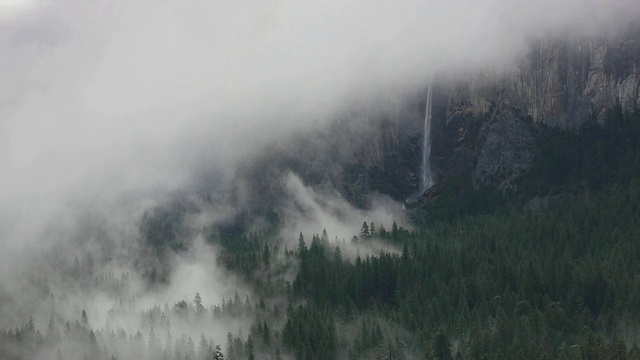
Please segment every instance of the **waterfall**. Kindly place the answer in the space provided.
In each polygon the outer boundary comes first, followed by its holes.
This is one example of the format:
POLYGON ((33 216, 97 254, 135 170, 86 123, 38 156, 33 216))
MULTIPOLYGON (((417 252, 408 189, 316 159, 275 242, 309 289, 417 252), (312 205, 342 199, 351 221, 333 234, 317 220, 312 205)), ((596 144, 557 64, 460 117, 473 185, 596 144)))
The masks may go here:
POLYGON ((431 152, 431 126, 432 104, 432 91, 433 75, 429 77, 425 110, 424 132, 423 139, 422 163, 421 174, 420 195, 424 194, 427 189, 433 185, 434 181, 430 162, 431 152))

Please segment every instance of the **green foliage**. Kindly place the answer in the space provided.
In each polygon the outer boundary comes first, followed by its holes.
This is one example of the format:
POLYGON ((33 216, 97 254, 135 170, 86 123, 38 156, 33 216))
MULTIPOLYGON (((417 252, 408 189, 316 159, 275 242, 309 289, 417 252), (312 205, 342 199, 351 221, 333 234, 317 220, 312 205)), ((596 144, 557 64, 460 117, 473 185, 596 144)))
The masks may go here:
POLYGON ((522 179, 519 187, 524 195, 538 195, 543 196, 566 192, 573 193, 585 190, 592 191, 599 191, 613 184, 625 185, 640 175, 640 112, 633 115, 623 114, 620 103, 610 110, 603 127, 592 120, 587 121, 578 131, 564 131, 555 127, 551 128, 544 126, 538 128, 536 138, 539 151, 535 158, 531 171, 522 179))
MULTIPOLYGON (((453 355, 446 350, 449 339, 444 337, 444 330, 455 339, 471 338, 461 349, 463 355, 487 353, 492 357, 499 351, 509 359, 531 352, 557 357, 563 342, 571 344, 586 344, 601 351, 607 341, 596 342, 584 336, 585 327, 608 338, 614 329, 629 326, 629 319, 622 314, 631 313, 640 300, 640 244, 632 240, 640 233, 640 182, 634 181, 626 187, 615 187, 597 194, 557 198, 543 211, 517 211, 464 218, 457 224, 439 223, 431 228, 409 233, 399 227, 394 238, 390 236, 385 240, 406 244, 401 254, 383 252, 376 256, 359 257, 352 263, 338 262, 321 251, 309 251, 298 259, 306 272, 299 272, 294 282, 294 292, 321 306, 332 306, 338 314, 348 313, 352 305, 360 312, 376 314, 397 322, 407 329, 420 334, 436 358, 449 358, 453 355), (532 341, 537 344, 532 350, 529 345, 532 341)), ((352 353, 357 354, 358 346, 352 346, 352 353)))
POLYGON ((452 346, 447 335, 443 332, 439 332, 436 336, 434 340, 433 347, 432 358, 438 360, 453 360, 451 352, 451 348, 452 346))
POLYGON ((478 189, 474 188, 469 178, 454 178, 446 181, 433 197, 428 200, 426 204, 421 208, 425 211, 419 213, 424 216, 418 217, 414 217, 413 221, 422 226, 431 226, 438 221, 452 221, 467 216, 488 214, 492 213, 506 205, 505 195, 510 195, 497 189, 485 187, 478 189))
MULTIPOLYGON (((219 321, 233 317, 253 317, 254 324, 248 337, 228 335, 226 359, 244 359, 265 354, 296 359, 400 359, 407 355, 438 359, 553 359, 595 358, 608 359, 639 359, 640 351, 636 344, 640 320, 636 312, 640 305, 640 199, 640 115, 623 115, 619 107, 612 110, 604 127, 589 121, 580 130, 570 131, 541 127, 535 129, 540 152, 536 154, 531 172, 516 181, 517 189, 510 192, 473 187, 470 178, 451 179, 420 207, 424 212, 413 232, 396 225, 363 222, 350 246, 340 241, 331 242, 325 230, 321 235, 299 236, 291 251, 280 247, 273 237, 276 217, 266 231, 244 232, 242 228, 219 229, 209 240, 221 244, 220 262, 251 285, 257 299, 242 301, 238 295, 208 310, 199 295, 191 302, 180 300, 166 314, 178 320, 219 321), (345 247, 371 243, 374 238, 397 250, 348 258, 345 247), (545 198, 545 205, 531 210, 525 205, 534 196, 545 198)), ((8 359, 31 358, 40 344, 59 338, 83 344, 87 354, 104 345, 101 334, 90 329, 87 315, 66 323, 61 336, 52 317, 46 336, 42 337, 31 319, 21 327, 0 331, 0 352, 8 359)), ((161 257, 165 249, 180 250, 183 246, 182 217, 191 210, 178 205, 148 213, 140 226, 144 239, 161 257)), ((372 188, 384 187, 384 178, 368 169, 355 166, 347 175, 372 188)), ((77 281, 91 280, 89 261, 74 260, 67 273, 77 281)), ((178 356, 194 354, 192 340, 179 338, 173 348, 178 356)), ((141 316, 147 326, 162 326, 158 308, 141 316)), ((207 353, 223 357, 219 345, 207 353)), ((209 344, 201 339, 198 354, 209 344)), ((129 336, 134 345, 143 335, 129 336)))
POLYGON ((335 323, 331 309, 323 309, 311 305, 307 306, 300 305, 288 312, 288 318, 283 330, 283 345, 295 354, 296 359, 337 359, 337 343, 335 323))
POLYGON ((420 211, 415 212, 414 220, 421 226, 432 226, 439 221, 453 221, 463 217, 488 214, 522 207, 533 197, 544 197, 565 194, 575 195, 587 192, 599 192, 615 184, 623 186, 640 177, 640 111, 632 115, 623 113, 619 102, 607 115, 604 125, 600 125, 593 120, 588 120, 579 130, 563 130, 557 127, 530 124, 536 139, 537 149, 530 170, 512 183, 516 188, 504 190, 488 187, 474 188, 471 178, 463 177, 448 179, 433 190, 427 202, 419 206, 420 211))

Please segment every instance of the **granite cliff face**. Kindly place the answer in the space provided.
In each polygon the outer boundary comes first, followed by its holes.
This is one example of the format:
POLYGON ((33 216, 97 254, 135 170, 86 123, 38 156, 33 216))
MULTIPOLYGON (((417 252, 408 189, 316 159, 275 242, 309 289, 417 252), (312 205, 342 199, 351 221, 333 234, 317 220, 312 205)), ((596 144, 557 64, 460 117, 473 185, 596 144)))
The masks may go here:
POLYGON ((509 189, 513 180, 529 168, 537 147, 531 129, 536 125, 558 126, 569 130, 579 128, 587 119, 595 119, 602 124, 608 110, 619 101, 624 112, 632 113, 640 107, 640 75, 638 71, 640 63, 640 25, 636 26, 622 33, 598 39, 574 38, 549 38, 533 41, 529 52, 520 63, 502 75, 487 73, 474 76, 471 80, 463 82, 444 82, 441 89, 444 93, 440 121, 436 136, 440 136, 441 146, 435 149, 441 179, 464 174, 458 171, 450 172, 449 168, 461 157, 460 150, 472 153, 461 156, 474 158, 471 174, 475 185, 493 185, 509 189), (448 142, 465 144, 453 150, 442 145, 448 142), (468 125, 478 123, 478 118, 483 118, 480 129, 473 131, 474 127, 468 125))
MULTIPOLYGON (((635 27, 614 36, 598 38, 546 38, 532 41, 529 52, 513 67, 501 72, 481 72, 457 80, 437 75, 434 87, 432 129, 432 162, 436 175, 436 184, 426 196, 437 196, 440 187, 450 179, 470 179, 475 186, 496 186, 502 189, 512 188, 515 179, 529 169, 537 150, 535 135, 537 126, 558 126, 572 132, 588 120, 604 121, 607 111, 619 101, 624 111, 633 112, 640 109, 640 22, 635 27)), ((275 209, 282 195, 275 196, 279 187, 276 179, 288 169, 294 171, 309 185, 336 189, 357 206, 366 206, 366 196, 372 192, 384 193, 402 201, 414 195, 418 189, 426 91, 367 113, 355 112, 326 128, 298 138, 296 142, 264 152, 265 157, 256 160, 257 166, 248 165, 238 172, 246 181, 241 192, 256 194, 256 206, 275 209)))
POLYGON ((622 33, 597 39, 589 38, 548 38, 532 41, 529 52, 516 66, 499 76, 492 73, 477 75, 467 82, 450 85, 453 89, 448 91, 450 98, 448 105, 450 113, 457 111, 462 107, 466 112, 485 113, 492 102, 502 106, 507 101, 525 112, 534 122, 565 127, 579 127, 590 115, 602 119, 602 112, 613 105, 618 98, 625 111, 632 112, 640 106, 640 96, 639 92, 640 76, 638 69, 640 62, 640 23, 622 33))

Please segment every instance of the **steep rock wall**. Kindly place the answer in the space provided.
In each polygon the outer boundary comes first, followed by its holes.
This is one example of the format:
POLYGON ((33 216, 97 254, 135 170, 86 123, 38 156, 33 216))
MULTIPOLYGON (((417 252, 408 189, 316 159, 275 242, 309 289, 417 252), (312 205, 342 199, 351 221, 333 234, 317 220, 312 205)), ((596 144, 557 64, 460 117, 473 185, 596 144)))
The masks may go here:
MULTIPOLYGON (((431 196, 450 178, 467 178, 477 186, 490 185, 505 189, 513 187, 513 180, 528 170, 537 151, 534 131, 536 126, 559 126, 569 130, 578 128, 588 119, 603 121, 609 108, 619 100, 625 112, 640 110, 640 21, 635 27, 617 35, 599 38, 546 38, 532 41, 529 52, 514 67, 498 72, 485 71, 454 79, 445 74, 436 74, 433 102, 432 137, 432 162, 438 184, 426 195, 431 196)), ((327 128, 297 138, 294 142, 263 152, 263 157, 239 170, 239 175, 247 179, 237 194, 248 194, 257 213, 276 208, 282 199, 281 186, 277 179, 289 169, 298 174, 309 185, 336 189, 356 206, 366 206, 366 196, 372 192, 387 194, 404 201, 418 190, 426 90, 379 109, 347 115, 327 128)))
MULTIPOLYGON (((640 27, 637 23, 633 28, 619 34, 597 39, 575 38, 547 38, 533 41, 529 52, 515 67, 500 75, 489 72, 475 75, 464 81, 445 81, 441 84, 443 115, 438 120, 442 129, 435 136, 455 136, 439 142, 459 142, 473 135, 474 144, 468 144, 465 150, 473 148, 473 169, 469 174, 477 185, 494 185, 504 188, 510 187, 513 180, 529 168, 536 148, 529 124, 542 124, 570 129, 579 128, 588 118, 603 122, 607 111, 619 101, 624 111, 630 113, 640 109, 640 27), (479 117, 485 118, 478 134, 467 132, 468 124, 474 122, 479 117)), ((442 180, 460 174, 448 172, 452 162, 457 162, 460 154, 441 146, 435 150, 442 180)))

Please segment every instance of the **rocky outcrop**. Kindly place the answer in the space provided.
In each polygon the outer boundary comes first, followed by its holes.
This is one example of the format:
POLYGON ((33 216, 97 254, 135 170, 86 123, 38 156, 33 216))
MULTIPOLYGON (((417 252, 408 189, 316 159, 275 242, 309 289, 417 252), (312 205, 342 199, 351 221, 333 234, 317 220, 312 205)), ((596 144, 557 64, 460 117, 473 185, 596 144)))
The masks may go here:
POLYGON ((509 71, 499 75, 492 72, 474 76, 470 80, 448 85, 448 114, 461 111, 477 114, 486 113, 491 103, 495 103, 501 99, 522 110, 536 122, 568 128, 577 128, 587 119, 592 116, 602 119, 603 111, 613 106, 619 99, 624 111, 632 112, 640 107, 640 74, 638 70, 640 66, 640 24, 623 33, 598 39, 588 38, 548 38, 532 41, 529 52, 520 62, 509 71))
POLYGON ((522 120, 517 117, 500 114, 486 123, 482 133, 485 137, 483 145, 480 149, 477 162, 473 174, 475 185, 491 185, 506 189, 512 187, 512 181, 528 170, 533 159, 535 148, 535 140, 528 125, 522 120))
POLYGON ((511 76, 504 80, 504 90, 525 109, 534 121, 564 127, 579 127, 588 117, 595 117, 601 121, 605 111, 619 100, 626 112, 636 111, 640 100, 638 89, 640 78, 637 69, 640 64, 640 32, 633 32, 620 39, 578 41, 541 40, 535 43, 530 54, 523 63, 511 76))
MULTIPOLYGON (((451 80, 444 74, 436 75, 433 100, 432 135, 432 166, 435 171, 437 184, 428 194, 435 194, 449 178, 466 178, 478 186, 487 185, 505 189, 511 188, 516 178, 528 170, 537 151, 534 135, 536 126, 559 126, 566 129, 576 129, 589 119, 604 121, 607 110, 619 101, 625 112, 640 110, 640 21, 636 27, 617 35, 598 38, 548 38, 532 41, 528 54, 509 70, 499 72, 482 72, 451 80)), ((256 161, 260 166, 249 166, 245 169, 263 169, 254 174, 246 170, 245 178, 250 179, 240 193, 255 194, 255 202, 277 208, 277 197, 268 201, 265 197, 279 187, 278 183, 265 180, 265 173, 282 174, 281 167, 290 169, 300 176, 307 185, 336 188, 353 204, 366 207, 366 195, 372 192, 380 192, 401 200, 411 197, 418 189, 426 91, 388 106, 353 113, 325 129, 297 138, 295 143, 264 153, 265 157, 256 161)))
MULTIPOLYGON (((466 153, 470 147, 474 149, 474 160, 473 169, 470 173, 476 185, 496 185, 502 188, 509 188, 513 180, 529 168, 535 149, 535 145, 529 123, 573 129, 578 128, 588 119, 604 121, 607 111, 619 101, 624 111, 630 113, 640 109, 640 23, 623 33, 598 39, 576 38, 547 38, 533 41, 528 54, 511 70, 501 74, 489 72, 469 77, 469 80, 443 83, 440 90, 444 93, 442 117, 435 119, 444 130, 438 133, 454 137, 440 142, 456 142, 468 135, 462 117, 468 123, 477 122, 477 117, 485 117, 485 121, 474 139, 475 144, 467 146, 461 150, 466 153)), ((441 173, 441 180, 457 174, 447 172, 451 164, 459 161, 458 150, 441 146, 434 151, 441 173)))

